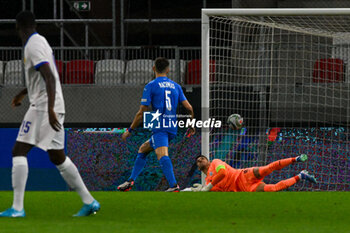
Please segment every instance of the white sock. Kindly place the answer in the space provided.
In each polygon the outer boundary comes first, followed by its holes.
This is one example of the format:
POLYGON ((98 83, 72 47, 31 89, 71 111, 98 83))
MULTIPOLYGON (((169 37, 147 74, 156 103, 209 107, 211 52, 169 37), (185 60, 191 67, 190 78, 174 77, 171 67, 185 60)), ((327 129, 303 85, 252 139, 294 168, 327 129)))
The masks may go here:
POLYGON ((24 156, 15 156, 14 158, 13 156, 12 175, 12 184, 14 195, 12 208, 13 208, 18 211, 24 210, 23 209, 23 205, 25 188, 28 175, 28 167, 27 158, 24 156))
POLYGON ((84 204, 90 204, 92 203, 94 199, 89 192, 86 187, 80 175, 78 170, 74 164, 70 159, 69 157, 66 157, 65 161, 61 164, 56 166, 60 172, 60 173, 68 185, 79 194, 84 204))

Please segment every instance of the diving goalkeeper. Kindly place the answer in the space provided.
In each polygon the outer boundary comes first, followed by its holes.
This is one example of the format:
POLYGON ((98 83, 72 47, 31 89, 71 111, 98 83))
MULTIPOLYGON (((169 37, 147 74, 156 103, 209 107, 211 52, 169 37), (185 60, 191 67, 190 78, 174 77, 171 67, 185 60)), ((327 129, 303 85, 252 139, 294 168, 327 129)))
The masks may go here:
POLYGON ((190 189, 195 192, 200 191, 211 191, 234 192, 274 192, 286 189, 301 180, 306 180, 313 183, 317 183, 315 177, 304 170, 294 177, 281 181, 276 184, 265 184, 263 181, 264 177, 276 170, 279 170, 287 166, 297 162, 303 162, 307 161, 307 154, 303 154, 293 158, 287 158, 273 162, 265 166, 240 169, 235 169, 219 159, 215 159, 211 162, 203 155, 196 157, 196 163, 200 171, 207 175, 206 178, 206 185, 196 184, 190 189))

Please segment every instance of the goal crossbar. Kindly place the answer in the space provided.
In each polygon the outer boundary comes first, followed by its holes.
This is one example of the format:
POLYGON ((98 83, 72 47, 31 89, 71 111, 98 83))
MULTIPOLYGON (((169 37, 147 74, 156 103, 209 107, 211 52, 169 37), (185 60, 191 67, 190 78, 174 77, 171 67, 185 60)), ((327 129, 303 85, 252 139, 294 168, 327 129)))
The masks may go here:
POLYGON ((267 16, 314 16, 325 15, 323 16, 330 15, 350 15, 350 8, 285 8, 281 9, 273 8, 258 9, 242 8, 238 8, 236 9, 202 9, 202 15, 209 16, 267 16))

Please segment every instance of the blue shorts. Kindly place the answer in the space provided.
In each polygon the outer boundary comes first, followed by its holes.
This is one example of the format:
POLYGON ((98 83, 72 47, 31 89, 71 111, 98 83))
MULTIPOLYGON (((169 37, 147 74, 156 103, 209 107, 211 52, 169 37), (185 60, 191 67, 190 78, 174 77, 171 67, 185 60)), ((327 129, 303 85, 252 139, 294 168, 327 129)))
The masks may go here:
POLYGON ((153 133, 149 141, 151 146, 154 150, 160 147, 168 147, 169 143, 172 139, 176 137, 176 135, 171 133, 165 132, 155 132, 157 133, 153 133))

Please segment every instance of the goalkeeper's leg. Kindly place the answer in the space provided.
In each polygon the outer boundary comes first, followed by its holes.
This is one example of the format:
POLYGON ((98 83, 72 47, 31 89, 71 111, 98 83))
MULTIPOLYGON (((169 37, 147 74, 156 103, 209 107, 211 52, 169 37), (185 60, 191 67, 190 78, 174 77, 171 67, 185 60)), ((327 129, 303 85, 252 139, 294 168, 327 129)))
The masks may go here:
POLYGON ((294 176, 294 177, 284 180, 281 181, 276 184, 267 184, 263 183, 258 186, 256 191, 259 192, 275 192, 280 191, 286 189, 291 186, 298 182, 300 179, 300 177, 298 176, 294 176))
POLYGON ((276 161, 269 164, 265 166, 259 167, 253 171, 255 172, 254 173, 258 179, 266 176, 276 170, 280 170, 285 167, 295 162, 305 162, 307 159, 307 155, 303 154, 301 155, 293 158, 289 158, 276 161))
POLYGON ((284 180, 281 181, 276 184, 268 184, 262 183, 257 187, 256 191, 259 192, 263 191, 264 192, 275 192, 283 190, 293 185, 301 180, 305 180, 312 183, 316 184, 317 182, 315 176, 309 173, 308 171, 304 170, 298 174, 298 175, 288 179, 284 180))

